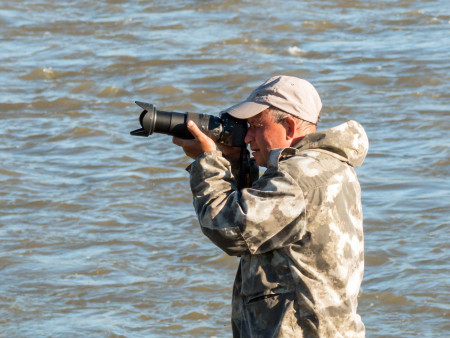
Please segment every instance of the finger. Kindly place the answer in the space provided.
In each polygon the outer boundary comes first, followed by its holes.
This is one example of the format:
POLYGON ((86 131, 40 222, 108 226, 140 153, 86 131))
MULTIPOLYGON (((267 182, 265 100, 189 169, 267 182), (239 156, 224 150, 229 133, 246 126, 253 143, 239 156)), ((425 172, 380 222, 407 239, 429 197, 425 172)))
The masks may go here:
POLYGON ((200 129, 193 121, 189 120, 187 123, 187 127, 188 129, 195 138, 196 139, 200 141, 201 140, 205 138, 206 136, 200 129))

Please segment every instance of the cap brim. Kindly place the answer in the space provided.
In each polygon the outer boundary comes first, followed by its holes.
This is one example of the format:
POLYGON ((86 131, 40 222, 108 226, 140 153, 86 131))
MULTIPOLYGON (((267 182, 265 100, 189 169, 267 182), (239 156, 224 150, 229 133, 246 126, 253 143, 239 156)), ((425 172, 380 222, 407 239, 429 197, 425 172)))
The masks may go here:
POLYGON ((247 119, 252 117, 255 116, 260 113, 264 110, 270 107, 269 105, 257 103, 249 101, 244 101, 231 107, 223 111, 236 118, 241 119, 247 119))

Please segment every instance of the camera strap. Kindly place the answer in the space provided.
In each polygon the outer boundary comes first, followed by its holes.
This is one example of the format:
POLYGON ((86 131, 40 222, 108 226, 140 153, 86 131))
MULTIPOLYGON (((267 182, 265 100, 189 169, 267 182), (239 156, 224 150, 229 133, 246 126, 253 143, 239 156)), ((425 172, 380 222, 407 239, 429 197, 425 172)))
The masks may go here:
POLYGON ((241 149, 239 164, 238 187, 239 190, 250 187, 252 183, 251 181, 250 164, 250 156, 249 151, 248 151, 246 146, 242 146, 241 149))

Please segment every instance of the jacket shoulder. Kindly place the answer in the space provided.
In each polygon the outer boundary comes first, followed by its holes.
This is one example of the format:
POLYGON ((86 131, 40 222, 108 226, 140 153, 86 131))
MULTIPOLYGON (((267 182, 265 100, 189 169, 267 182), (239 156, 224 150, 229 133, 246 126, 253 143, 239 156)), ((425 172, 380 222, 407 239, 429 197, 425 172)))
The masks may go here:
POLYGON ((330 156, 326 151, 324 152, 319 149, 300 150, 293 148, 284 148, 272 153, 268 156, 273 156, 270 163, 272 170, 287 172, 299 185, 304 190, 308 190, 320 186, 341 183, 345 180, 355 180, 355 174, 353 170, 347 163, 343 162, 334 156, 330 156))

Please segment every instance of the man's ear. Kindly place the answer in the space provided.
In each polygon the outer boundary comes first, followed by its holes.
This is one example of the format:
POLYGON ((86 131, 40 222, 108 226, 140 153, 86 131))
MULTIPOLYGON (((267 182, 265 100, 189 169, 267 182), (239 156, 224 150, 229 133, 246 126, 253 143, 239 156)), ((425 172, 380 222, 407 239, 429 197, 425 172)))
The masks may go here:
POLYGON ((284 117, 283 123, 284 121, 284 126, 286 130, 286 139, 288 140, 292 140, 295 136, 297 124, 295 119, 289 116, 285 118, 284 117))

